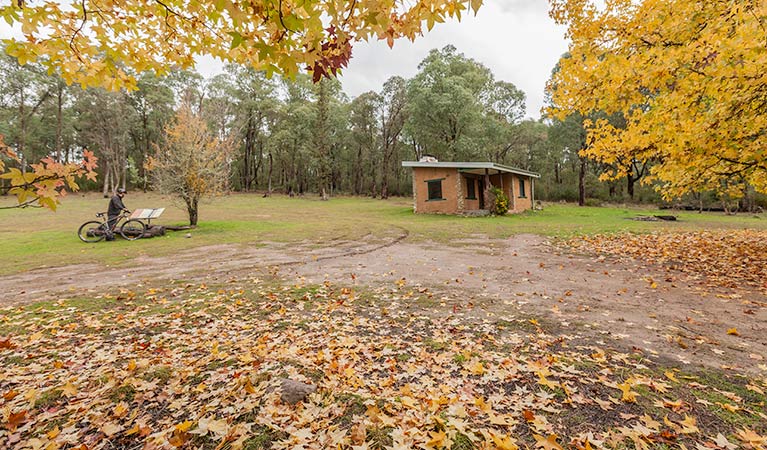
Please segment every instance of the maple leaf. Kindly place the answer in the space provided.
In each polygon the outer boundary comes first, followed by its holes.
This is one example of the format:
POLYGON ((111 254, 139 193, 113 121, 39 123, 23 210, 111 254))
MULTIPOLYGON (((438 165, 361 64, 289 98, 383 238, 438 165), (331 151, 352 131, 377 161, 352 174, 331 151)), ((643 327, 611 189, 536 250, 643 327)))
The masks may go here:
POLYGON ((103 424, 100 429, 107 437, 111 437, 123 430, 123 427, 119 425, 112 422, 108 422, 104 424, 103 424))
POLYGON ((447 437, 446 433, 443 431, 438 431, 434 432, 430 432, 430 440, 426 442, 426 448, 437 449, 443 447, 447 437))
POLYGON ((481 361, 475 361, 475 362, 467 367, 467 368, 472 374, 477 375, 483 375, 486 371, 484 366, 481 361))
POLYGON ((558 437, 556 434, 552 434, 545 438, 542 436, 536 434, 532 434, 536 442, 536 447, 542 448, 544 450, 564 450, 562 446, 556 442, 558 437))
POLYGON ((737 329, 733 327, 733 328, 728 329, 727 332, 728 335, 740 336, 740 334, 737 329))
POLYGON ((77 390, 76 386, 74 386, 70 381, 63 386, 62 385, 61 390, 62 394, 69 398, 76 396, 78 391, 77 390))
POLYGON ((512 438, 506 435, 502 436, 493 434, 492 437, 493 443, 498 450, 518 450, 518 447, 515 442, 512 438))
POLYGON ((688 434, 699 433, 700 431, 696 425, 696 419, 693 417, 685 414, 685 419, 678 423, 683 426, 681 432, 684 434, 688 434))
POLYGON ((632 403, 636 402, 637 393, 631 390, 632 384, 632 380, 626 380, 625 382, 617 385, 617 386, 622 392, 622 396, 621 400, 625 402, 632 403))
POLYGON ((27 420, 27 412, 29 412, 25 410, 15 413, 10 413, 8 417, 7 428, 12 431, 16 429, 16 428, 27 420))
POLYGON ((734 450, 738 448, 737 445, 730 443, 726 437, 720 433, 718 433, 716 437, 713 441, 718 447, 723 449, 730 450, 734 450))
POLYGON ((11 342, 10 338, 8 338, 4 340, 0 340, 0 349, 12 349, 16 347, 16 345, 11 342))
POLYGON ((678 379, 676 379, 675 374, 671 371, 665 371, 664 374, 668 379, 674 382, 678 382, 678 379))
POLYGON ((755 432, 747 428, 740 429, 735 435, 741 442, 748 444, 752 446, 760 446, 763 444, 767 443, 767 436, 761 436, 755 432))

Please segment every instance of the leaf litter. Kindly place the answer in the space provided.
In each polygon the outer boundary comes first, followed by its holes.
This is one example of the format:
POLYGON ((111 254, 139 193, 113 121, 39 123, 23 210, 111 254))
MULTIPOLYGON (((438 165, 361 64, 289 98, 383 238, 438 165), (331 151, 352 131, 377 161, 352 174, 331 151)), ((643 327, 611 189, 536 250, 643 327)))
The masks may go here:
POLYGON ((594 253, 632 258, 666 266, 671 270, 681 272, 712 289, 753 289, 767 296, 767 231, 744 229, 742 230, 719 230, 688 232, 656 232, 644 234, 624 233, 605 235, 585 236, 567 241, 569 247, 594 253))
POLYGON ((425 449, 610 448, 672 446, 687 449, 737 448, 760 449, 767 447, 767 418, 765 414, 766 366, 759 375, 736 374, 724 385, 719 378, 689 374, 565 334, 552 334, 537 320, 469 320, 450 314, 429 314, 418 304, 429 292, 423 288, 415 295, 404 282, 366 291, 329 283, 308 287, 299 280, 273 282, 252 278, 215 286, 185 284, 103 296, 90 302, 66 300, 0 310, 0 447, 11 449, 71 449, 276 448, 425 449), (318 391, 296 405, 282 403, 276 387, 281 376, 318 386, 318 391))

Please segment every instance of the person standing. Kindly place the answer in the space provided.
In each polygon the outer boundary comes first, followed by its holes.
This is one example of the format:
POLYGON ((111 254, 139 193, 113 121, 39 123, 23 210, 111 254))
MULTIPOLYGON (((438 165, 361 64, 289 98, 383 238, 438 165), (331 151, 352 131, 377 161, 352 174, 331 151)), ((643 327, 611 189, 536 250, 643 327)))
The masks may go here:
POLYGON ((130 213, 130 212, 125 206, 122 200, 126 193, 125 188, 118 188, 115 194, 110 200, 107 212, 110 236, 107 236, 108 240, 112 240, 113 238, 112 234, 119 218, 123 211, 130 213))

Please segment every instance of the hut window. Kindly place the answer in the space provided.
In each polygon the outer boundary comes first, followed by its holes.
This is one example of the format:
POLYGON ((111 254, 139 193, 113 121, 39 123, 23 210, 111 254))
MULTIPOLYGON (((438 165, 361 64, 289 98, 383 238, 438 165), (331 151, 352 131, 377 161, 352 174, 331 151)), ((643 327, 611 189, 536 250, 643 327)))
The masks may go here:
POLYGON ((428 200, 444 200, 442 196, 442 179, 438 179, 434 180, 427 180, 428 192, 428 200))
POLYGON ((467 178, 466 180, 467 184, 467 199, 470 199, 475 200, 476 198, 476 190, 475 188, 476 182, 475 180, 471 178, 467 178))
POLYGON ((525 184, 524 179, 520 179, 519 182, 519 197, 522 198, 526 197, 525 188, 525 184))

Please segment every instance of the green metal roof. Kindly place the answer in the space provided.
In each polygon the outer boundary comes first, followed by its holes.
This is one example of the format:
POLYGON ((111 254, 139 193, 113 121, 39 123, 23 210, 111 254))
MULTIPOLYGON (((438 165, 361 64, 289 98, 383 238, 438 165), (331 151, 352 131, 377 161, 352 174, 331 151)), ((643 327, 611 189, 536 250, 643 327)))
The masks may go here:
POLYGON ((402 167, 425 168, 454 168, 466 172, 471 172, 476 170, 483 171, 486 169, 526 176, 534 178, 540 178, 540 174, 512 167, 490 162, 430 162, 402 161, 402 167))

